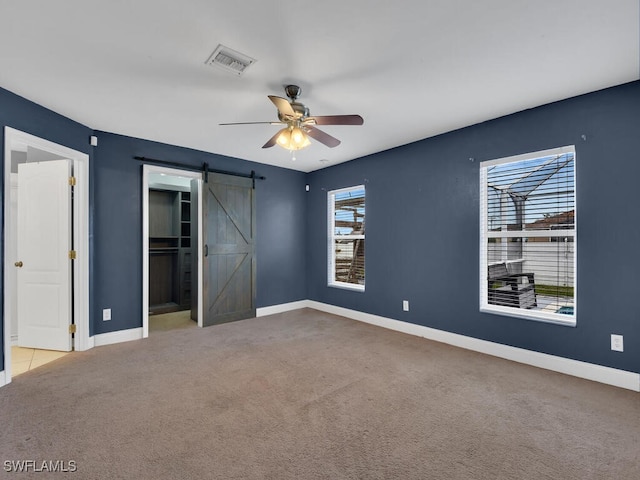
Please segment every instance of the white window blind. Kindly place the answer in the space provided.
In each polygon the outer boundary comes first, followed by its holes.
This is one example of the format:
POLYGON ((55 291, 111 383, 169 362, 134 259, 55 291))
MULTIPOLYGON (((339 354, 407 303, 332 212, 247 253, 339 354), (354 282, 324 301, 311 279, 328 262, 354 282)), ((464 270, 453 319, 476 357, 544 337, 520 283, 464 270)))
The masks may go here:
POLYGON ((575 151, 572 146, 481 163, 481 272, 480 293, 482 310, 575 326, 576 312, 576 248, 575 151))
POLYGON ((365 280, 365 187, 363 185, 328 192, 328 285, 359 290, 364 290, 365 280))

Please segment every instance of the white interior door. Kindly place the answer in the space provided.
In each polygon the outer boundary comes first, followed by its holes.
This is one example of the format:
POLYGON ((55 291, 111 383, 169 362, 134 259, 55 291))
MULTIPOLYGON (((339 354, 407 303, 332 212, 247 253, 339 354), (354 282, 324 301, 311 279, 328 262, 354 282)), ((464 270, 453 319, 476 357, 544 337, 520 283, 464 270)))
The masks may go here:
POLYGON ((71 161, 66 159, 35 163, 18 164, 17 259, 15 266, 17 270, 17 294, 18 344, 24 347, 70 351, 72 344, 69 328, 72 318, 71 285, 71 261, 68 254, 71 249, 71 188, 68 181, 71 173, 71 161))

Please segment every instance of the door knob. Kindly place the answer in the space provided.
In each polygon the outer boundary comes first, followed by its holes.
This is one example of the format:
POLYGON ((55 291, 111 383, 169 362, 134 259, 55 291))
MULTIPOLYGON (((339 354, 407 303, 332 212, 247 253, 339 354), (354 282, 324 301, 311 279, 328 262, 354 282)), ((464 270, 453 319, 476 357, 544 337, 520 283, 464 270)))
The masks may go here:
POLYGON ((18 261, 17 263, 16 261, 14 265, 19 268, 21 268, 23 266, 23 262, 22 261, 18 261))

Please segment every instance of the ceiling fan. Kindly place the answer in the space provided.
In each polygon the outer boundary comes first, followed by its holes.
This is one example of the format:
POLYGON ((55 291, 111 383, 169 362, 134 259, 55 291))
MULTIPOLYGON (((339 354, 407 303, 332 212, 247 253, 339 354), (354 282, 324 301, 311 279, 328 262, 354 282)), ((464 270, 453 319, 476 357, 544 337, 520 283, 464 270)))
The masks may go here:
POLYGON ((288 150, 299 150, 310 145, 310 137, 331 148, 338 146, 341 141, 319 129, 315 125, 362 125, 364 121, 360 115, 345 115, 311 116, 307 107, 303 104, 296 101, 301 92, 301 88, 296 85, 285 85, 285 92, 290 101, 284 98, 272 95, 267 96, 276 106, 278 114, 278 122, 255 122, 223 123, 219 125, 235 125, 258 124, 285 125, 280 130, 264 144, 262 148, 270 148, 276 144, 288 150))

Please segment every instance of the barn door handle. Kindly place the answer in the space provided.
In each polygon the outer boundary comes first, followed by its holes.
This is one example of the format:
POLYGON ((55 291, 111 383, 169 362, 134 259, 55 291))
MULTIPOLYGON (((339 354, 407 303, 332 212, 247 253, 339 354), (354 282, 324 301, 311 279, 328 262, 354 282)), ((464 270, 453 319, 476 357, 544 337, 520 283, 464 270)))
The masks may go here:
POLYGON ((207 257, 208 257, 208 246, 209 245, 205 244, 205 251, 204 256, 207 257))
POLYGON ((15 266, 19 268, 23 267, 23 263, 22 261, 18 261, 14 263, 15 266))

